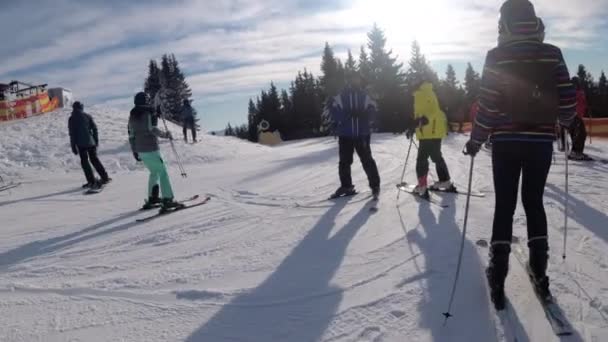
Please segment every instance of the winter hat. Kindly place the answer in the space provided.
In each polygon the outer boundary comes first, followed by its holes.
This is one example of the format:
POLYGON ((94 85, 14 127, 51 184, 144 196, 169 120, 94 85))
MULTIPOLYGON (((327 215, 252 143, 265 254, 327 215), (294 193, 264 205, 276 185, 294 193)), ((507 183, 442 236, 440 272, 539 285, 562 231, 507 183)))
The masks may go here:
POLYGON ((545 27, 541 19, 536 16, 534 5, 529 0, 507 0, 502 6, 500 10, 499 33, 499 43, 503 43, 518 40, 536 39, 542 41, 544 40, 545 27))
POLYGON ((72 108, 73 106, 73 110, 78 110, 82 111, 84 108, 83 104, 81 102, 77 101, 75 103, 74 101, 72 108))
POLYGON ((150 100, 150 99, 147 93, 144 92, 140 92, 136 94, 134 98, 134 104, 140 106, 144 106, 149 104, 150 100))

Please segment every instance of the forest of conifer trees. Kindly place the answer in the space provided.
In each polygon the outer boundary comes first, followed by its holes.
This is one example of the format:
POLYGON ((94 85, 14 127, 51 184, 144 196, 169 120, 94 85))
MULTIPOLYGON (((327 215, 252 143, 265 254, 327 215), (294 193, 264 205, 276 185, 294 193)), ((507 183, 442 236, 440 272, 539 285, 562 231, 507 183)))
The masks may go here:
MULTIPOLYGON (((299 71, 289 88, 279 90, 272 81, 268 90, 262 90, 259 96, 250 100, 248 105, 247 124, 235 127, 228 124, 225 131, 225 135, 232 135, 255 142, 257 137, 259 123, 263 120, 270 122, 271 130, 279 130, 284 140, 288 140, 328 135, 332 134, 329 116, 324 107, 327 100, 336 95, 345 84, 350 74, 358 73, 364 81, 364 86, 378 104, 378 115, 375 129, 379 132, 404 132, 408 119, 413 113, 412 94, 415 86, 420 79, 432 80, 441 106, 451 122, 465 122, 469 120, 470 107, 477 97, 481 81, 480 75, 469 62, 462 83, 458 81, 453 65, 448 64, 443 77, 439 77, 422 52, 418 43, 414 41, 411 47, 411 56, 406 66, 399 62, 387 45, 385 34, 376 24, 367 35, 367 43, 360 48, 357 60, 349 49, 347 58, 344 62, 335 56, 330 44, 326 42, 321 61, 321 75, 317 76, 306 70, 299 71)), ((590 106, 590 116, 596 117, 608 116, 608 93, 606 77, 603 71, 597 83, 581 64, 576 72, 571 71, 572 76, 578 75, 586 92, 590 106)))

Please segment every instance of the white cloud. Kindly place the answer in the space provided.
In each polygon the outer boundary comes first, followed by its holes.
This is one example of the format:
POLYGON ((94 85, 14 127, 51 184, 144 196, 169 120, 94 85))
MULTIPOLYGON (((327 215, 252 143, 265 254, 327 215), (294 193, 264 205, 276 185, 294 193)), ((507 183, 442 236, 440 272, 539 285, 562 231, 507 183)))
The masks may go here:
MULTIPOLYGON (((375 21, 385 30, 389 46, 404 61, 409 57, 411 40, 418 39, 426 56, 435 61, 456 61, 479 60, 496 42, 499 0, 358 0, 348 7, 326 8, 322 10, 299 8, 290 1, 233 0, 227 1, 183 0, 178 2, 124 3, 113 1, 109 3, 78 2, 74 0, 56 0, 54 6, 42 6, 23 1, 3 9, 0 15, 0 31, 11 32, 13 27, 24 27, 15 33, 15 40, 0 47, 0 79, 12 77, 30 81, 48 82, 72 88, 78 96, 88 101, 112 98, 111 103, 123 103, 142 87, 148 60, 169 52, 175 53, 181 62, 196 96, 210 98, 210 102, 229 101, 230 94, 255 94, 271 80, 280 83, 292 80, 296 72, 306 68, 318 74, 321 53, 325 40, 336 46, 336 54, 343 57, 347 46, 357 55, 361 44, 366 42, 366 33, 375 21)), ((597 49, 608 9, 608 0, 539 0, 534 2, 539 16, 544 18, 548 27, 548 39, 566 48, 584 50, 597 49)))

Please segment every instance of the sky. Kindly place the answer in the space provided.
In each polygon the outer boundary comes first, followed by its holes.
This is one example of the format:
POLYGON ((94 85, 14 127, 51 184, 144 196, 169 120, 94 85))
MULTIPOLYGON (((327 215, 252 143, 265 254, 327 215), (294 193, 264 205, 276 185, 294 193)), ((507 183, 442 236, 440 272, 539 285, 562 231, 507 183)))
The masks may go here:
MULTIPOLYGON (((246 122, 247 102, 273 81, 279 87, 287 87, 298 71, 305 68, 318 76, 324 42, 330 42, 338 57, 344 59, 349 48, 357 58, 361 46, 367 43, 366 35, 375 22, 385 31, 388 46, 401 62, 408 62, 412 40, 418 40, 424 53, 439 74, 443 75, 448 63, 455 66, 458 77, 462 79, 467 62, 471 62, 477 71, 481 71, 486 51, 496 45, 499 10, 502 0, 188 0, 163 1, 159 0, 106 1, 79 0, 30 1, 4 1, 0 15, 0 30, 5 34, 0 49, 0 83, 15 80, 69 88, 86 105, 102 104, 124 109, 127 116, 135 93, 142 90, 149 59, 159 59, 165 53, 175 53, 193 91, 193 100, 203 126, 209 130, 223 129, 227 123, 240 124, 246 122)), ((547 27, 547 41, 562 48, 572 74, 582 62, 597 80, 602 69, 608 71, 608 0, 535 0, 534 4, 539 17, 543 18, 547 27)))

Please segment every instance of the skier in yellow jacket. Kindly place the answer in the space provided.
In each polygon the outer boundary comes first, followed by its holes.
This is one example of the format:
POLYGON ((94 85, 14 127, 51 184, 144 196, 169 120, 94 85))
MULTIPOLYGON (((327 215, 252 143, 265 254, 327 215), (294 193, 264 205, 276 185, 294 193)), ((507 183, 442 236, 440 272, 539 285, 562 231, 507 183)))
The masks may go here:
POLYGON ((447 136, 448 124, 446 116, 440 108, 438 100, 431 83, 424 81, 417 89, 414 94, 414 117, 406 134, 409 139, 413 138, 414 132, 420 142, 417 159, 416 170, 418 180, 418 184, 414 191, 419 195, 423 197, 428 197, 427 175, 429 170, 429 166, 428 157, 435 163, 437 173, 439 180, 429 187, 432 190, 451 191, 456 191, 451 181, 447 165, 441 153, 441 143, 443 138, 447 136))

